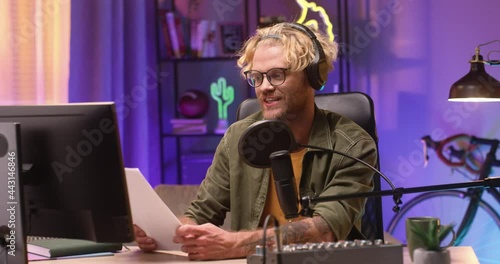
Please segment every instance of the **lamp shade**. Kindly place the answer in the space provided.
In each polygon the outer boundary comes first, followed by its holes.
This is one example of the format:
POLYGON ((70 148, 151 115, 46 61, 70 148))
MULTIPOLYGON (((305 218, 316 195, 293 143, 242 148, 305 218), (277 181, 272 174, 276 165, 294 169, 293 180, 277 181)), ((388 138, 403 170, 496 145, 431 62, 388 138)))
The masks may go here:
POLYGON ((500 82, 486 72, 484 63, 481 55, 477 56, 475 55, 470 63, 471 67, 470 71, 463 77, 454 83, 451 87, 448 101, 469 102, 500 102, 500 82))

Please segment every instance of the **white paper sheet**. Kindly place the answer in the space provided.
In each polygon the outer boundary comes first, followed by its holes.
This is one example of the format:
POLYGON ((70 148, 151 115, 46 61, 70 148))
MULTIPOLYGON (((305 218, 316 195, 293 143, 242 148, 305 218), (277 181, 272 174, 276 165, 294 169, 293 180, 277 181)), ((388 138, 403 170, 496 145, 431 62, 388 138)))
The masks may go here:
POLYGON ((126 168, 125 170, 131 210, 134 224, 140 227, 145 231, 147 235, 155 239, 158 250, 180 250, 181 246, 182 245, 173 243, 172 241, 176 228, 181 225, 178 219, 161 199, 137 168, 126 168))

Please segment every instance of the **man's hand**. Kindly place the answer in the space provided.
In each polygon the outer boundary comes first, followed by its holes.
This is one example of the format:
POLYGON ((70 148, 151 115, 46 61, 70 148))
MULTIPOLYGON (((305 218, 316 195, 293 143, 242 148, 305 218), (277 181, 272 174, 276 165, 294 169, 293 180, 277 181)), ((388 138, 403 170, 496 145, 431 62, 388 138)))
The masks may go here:
MULTIPOLYGON (((259 230, 232 232, 226 231, 212 224, 195 225, 193 221, 182 222, 187 223, 177 228, 173 240, 174 243, 182 244, 181 250, 188 254, 189 260, 202 260, 225 259, 245 257, 250 254, 254 253, 256 245, 262 244, 263 231, 259 230)), ((281 227, 282 234, 284 243, 302 243, 311 242, 334 241, 335 237, 327 223, 319 215, 312 218, 306 218, 299 221, 290 223, 281 227)), ((269 247, 275 244, 274 240, 275 236, 274 228, 269 228, 266 232, 266 246, 269 247)))
POLYGON ((247 255, 248 247, 243 246, 241 242, 245 240, 244 237, 243 232, 236 233, 226 231, 212 224, 205 224, 201 225, 183 225, 177 228, 172 242, 183 244, 181 250, 187 253, 190 260, 230 259, 231 258, 243 257, 247 255))
POLYGON ((157 246, 154 239, 150 237, 148 237, 144 230, 141 229, 141 228, 134 224, 134 228, 135 238, 137 244, 142 251, 146 252, 150 252, 156 250, 157 246))

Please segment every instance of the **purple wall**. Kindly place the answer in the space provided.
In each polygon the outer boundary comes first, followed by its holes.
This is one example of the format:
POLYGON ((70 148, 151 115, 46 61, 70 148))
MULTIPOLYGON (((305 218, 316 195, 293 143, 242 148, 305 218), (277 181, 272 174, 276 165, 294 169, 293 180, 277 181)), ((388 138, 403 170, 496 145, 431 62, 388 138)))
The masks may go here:
MULTIPOLYGON (((356 49, 351 49, 351 78, 352 90, 364 91, 372 96, 374 100, 380 141, 381 170, 390 177, 397 187, 409 187, 468 181, 460 173, 452 171, 438 160, 434 152, 430 152, 430 162, 427 168, 423 168, 423 157, 421 144, 419 140, 422 136, 430 134, 439 140, 457 133, 467 133, 486 138, 500 138, 500 118, 497 112, 500 108, 500 103, 475 104, 452 103, 447 101, 450 86, 469 71, 470 67, 468 63, 477 45, 500 38, 498 28, 498 13, 500 2, 495 0, 470 1, 466 0, 416 1, 403 1, 374 0, 370 1, 349 1, 349 36, 351 43, 356 49)), ((386 226, 394 214, 391 210, 393 206, 392 198, 387 196, 384 200, 384 222, 386 226)), ((498 234, 498 228, 491 224, 487 224, 480 230, 481 224, 474 223, 473 228, 476 234, 486 231, 490 228, 498 234)), ((500 50, 500 42, 482 47, 481 54, 485 56, 490 50, 500 50)), ((486 65, 486 71, 496 78, 500 80, 500 69, 486 65)), ((458 210, 459 205, 447 200, 444 205, 448 209, 458 210)), ((405 203, 417 194, 409 194, 402 197, 405 203)), ((422 214, 439 215, 436 211, 422 211, 422 214)), ((440 206, 429 201, 427 208, 440 206)), ((481 236, 473 239, 486 245, 481 236)), ((499 59, 500 54, 492 54, 493 58, 499 59)), ((497 252, 494 259, 500 259, 497 252)))

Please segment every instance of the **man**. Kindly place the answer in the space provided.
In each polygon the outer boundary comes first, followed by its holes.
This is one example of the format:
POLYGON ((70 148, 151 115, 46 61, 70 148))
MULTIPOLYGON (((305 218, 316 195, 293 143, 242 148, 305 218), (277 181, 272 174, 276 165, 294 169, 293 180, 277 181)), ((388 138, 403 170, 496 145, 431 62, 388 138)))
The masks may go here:
MULTIPOLYGON (((280 23, 271 27, 259 29, 243 46, 238 63, 249 84, 254 87, 261 106, 261 111, 231 125, 219 144, 212 164, 198 191, 198 196, 181 219, 182 225, 176 231, 174 242, 182 244, 182 249, 192 260, 222 259, 244 257, 254 252, 256 245, 260 244, 263 236, 262 224, 267 215, 273 215, 280 221, 284 244, 329 241, 354 238, 360 229, 360 220, 366 199, 350 199, 343 201, 319 203, 315 205, 313 217, 286 220, 280 210, 270 169, 253 168, 245 164, 238 155, 238 141, 247 127, 261 119, 279 119, 288 124, 297 142, 338 150, 375 165, 377 157, 376 146, 369 134, 353 122, 334 113, 316 108, 314 101, 315 89, 319 89, 318 80, 332 69, 338 50, 337 44, 328 40, 327 36, 292 23, 280 23), (227 211, 231 212, 231 227, 234 232, 225 231, 218 227, 223 223, 227 211), (317 61, 319 55, 325 63, 317 68, 322 72, 316 76, 308 66, 317 61)), ((372 178, 373 172, 365 166, 342 156, 305 149, 300 149, 291 155, 298 196, 331 195, 371 191, 373 187, 372 178)), ((140 228, 136 226, 136 240, 141 250, 150 251, 156 248, 153 238, 148 237, 140 228)), ((273 243, 274 233, 270 228, 267 232, 268 243, 273 243)))

